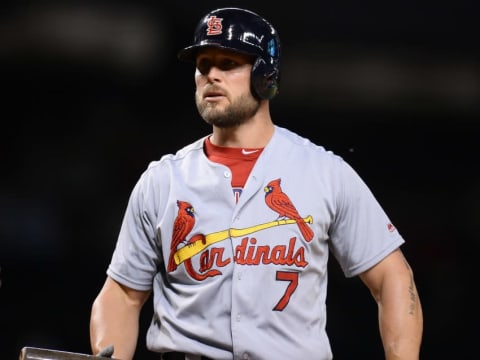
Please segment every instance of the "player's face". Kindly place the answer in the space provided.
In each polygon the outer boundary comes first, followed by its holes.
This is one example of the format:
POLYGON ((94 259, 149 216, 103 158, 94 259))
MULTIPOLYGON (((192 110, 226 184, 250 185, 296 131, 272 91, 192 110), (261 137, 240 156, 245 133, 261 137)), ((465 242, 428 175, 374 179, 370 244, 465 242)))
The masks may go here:
POLYGON ((250 86, 250 76, 252 65, 252 57, 246 55, 223 49, 211 48, 201 49, 196 58, 196 65, 195 80, 196 88, 195 99, 198 110, 201 116, 208 124, 223 128, 228 128, 237 126, 246 122, 255 115, 261 103, 251 95, 250 86))

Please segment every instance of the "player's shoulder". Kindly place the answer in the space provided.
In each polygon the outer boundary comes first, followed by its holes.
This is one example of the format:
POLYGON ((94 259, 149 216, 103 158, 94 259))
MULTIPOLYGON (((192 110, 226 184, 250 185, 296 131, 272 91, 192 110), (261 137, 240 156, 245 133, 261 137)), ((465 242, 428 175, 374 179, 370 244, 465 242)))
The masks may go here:
POLYGON ((343 162, 343 158, 337 154, 330 150, 326 149, 323 145, 315 143, 310 139, 291 130, 284 127, 276 126, 276 133, 275 135, 284 148, 286 148, 285 144, 288 143, 293 147, 297 147, 303 151, 313 154, 322 158, 336 162, 343 162))
POLYGON ((203 146, 206 136, 205 136, 181 148, 174 153, 170 153, 162 155, 161 159, 154 160, 149 163, 147 170, 148 170, 165 166, 169 166, 184 160, 190 157, 196 157, 203 156, 203 146))

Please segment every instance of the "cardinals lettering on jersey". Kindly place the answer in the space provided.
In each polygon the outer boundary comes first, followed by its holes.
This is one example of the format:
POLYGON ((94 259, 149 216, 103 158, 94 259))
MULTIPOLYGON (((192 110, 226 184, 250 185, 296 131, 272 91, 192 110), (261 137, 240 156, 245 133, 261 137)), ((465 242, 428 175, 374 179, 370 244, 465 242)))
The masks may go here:
POLYGON ((283 192, 280 186, 281 179, 275 179, 268 183, 264 189, 265 193, 265 201, 269 208, 278 213, 278 218, 287 218, 295 220, 303 236, 306 241, 311 241, 314 235, 313 231, 307 224, 300 215, 293 204, 288 195, 283 192))

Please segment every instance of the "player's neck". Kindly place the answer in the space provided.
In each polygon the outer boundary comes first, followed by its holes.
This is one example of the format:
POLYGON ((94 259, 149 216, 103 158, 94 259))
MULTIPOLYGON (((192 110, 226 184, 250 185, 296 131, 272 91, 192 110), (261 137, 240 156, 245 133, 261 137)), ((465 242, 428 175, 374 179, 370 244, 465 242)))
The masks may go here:
POLYGON ((214 145, 228 147, 257 148, 261 148, 265 147, 273 134, 274 130, 273 123, 269 123, 251 124, 249 123, 241 125, 235 128, 224 129, 220 128, 213 128, 213 134, 210 140, 214 145))
POLYGON ((227 147, 250 148, 261 148, 265 147, 271 138, 274 132, 274 125, 268 111, 259 113, 247 122, 235 128, 223 128, 213 127, 213 134, 210 140, 214 145, 227 147))

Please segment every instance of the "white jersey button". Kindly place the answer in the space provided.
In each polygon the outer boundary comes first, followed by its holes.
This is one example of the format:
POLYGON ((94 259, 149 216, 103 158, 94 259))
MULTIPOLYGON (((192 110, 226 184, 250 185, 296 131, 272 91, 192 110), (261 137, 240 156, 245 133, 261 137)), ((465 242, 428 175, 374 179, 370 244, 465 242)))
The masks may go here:
POLYGON ((231 172, 227 171, 224 172, 224 177, 226 178, 230 178, 231 176, 231 172))

